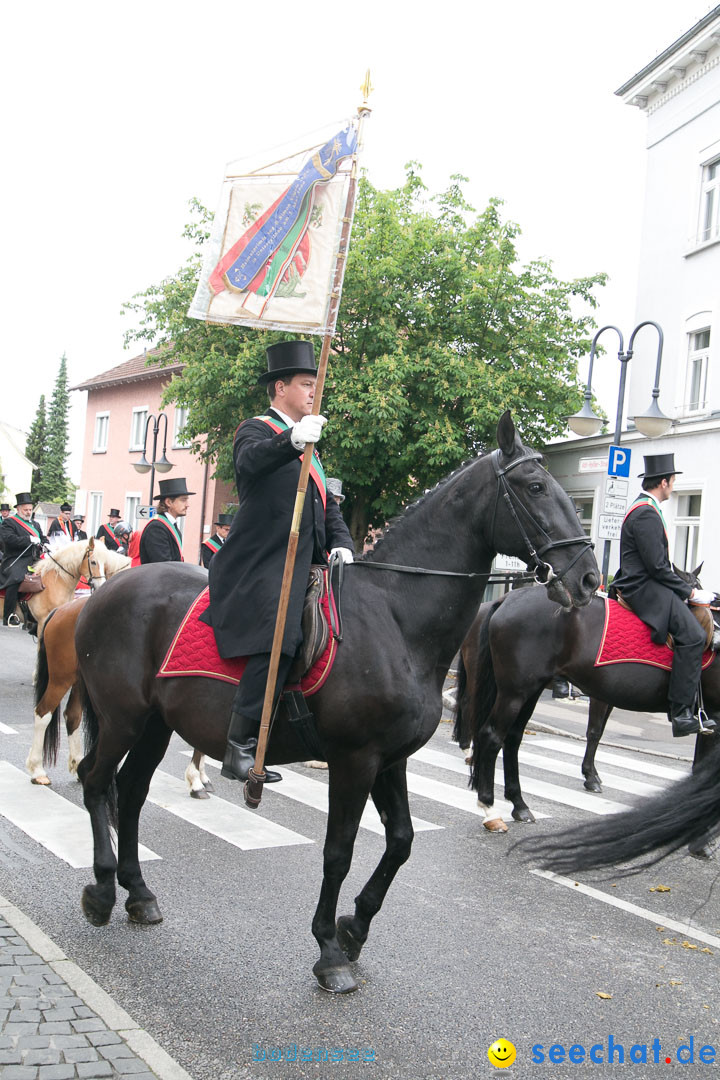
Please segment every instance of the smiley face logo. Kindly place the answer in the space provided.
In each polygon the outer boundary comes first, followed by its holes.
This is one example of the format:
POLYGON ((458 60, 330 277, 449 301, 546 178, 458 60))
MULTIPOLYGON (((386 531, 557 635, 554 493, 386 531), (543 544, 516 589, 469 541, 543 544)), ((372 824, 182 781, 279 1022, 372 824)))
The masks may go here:
POLYGON ((516 1055, 516 1049, 514 1045, 506 1039, 499 1037, 488 1049, 488 1058, 492 1065, 498 1068, 505 1068, 511 1065, 515 1061, 516 1055))

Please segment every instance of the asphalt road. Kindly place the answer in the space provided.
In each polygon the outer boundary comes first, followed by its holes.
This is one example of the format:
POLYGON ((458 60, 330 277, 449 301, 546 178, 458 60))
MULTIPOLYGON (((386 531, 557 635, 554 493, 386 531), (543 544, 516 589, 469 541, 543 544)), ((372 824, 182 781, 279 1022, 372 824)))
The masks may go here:
MULTIPOLYGON (((647 1046, 648 1064, 635 1066, 635 1075, 650 1076, 654 1061, 678 1070, 677 1048, 691 1043, 698 1076, 709 1075, 698 1054, 704 1045, 720 1050, 720 1014, 716 1000, 720 931, 718 862, 703 863, 682 854, 631 877, 584 877, 567 885, 536 875, 511 850, 512 840, 590 821, 594 812, 570 804, 582 790, 577 753, 584 719, 584 705, 542 702, 526 746, 533 752, 578 765, 565 776, 527 763, 522 774, 542 792, 527 799, 540 817, 536 825, 512 825, 505 836, 489 835, 475 814, 463 773, 418 759, 410 767, 423 794, 411 795, 412 813, 435 827, 417 833, 411 860, 400 870, 356 968, 360 990, 339 998, 318 989, 311 971, 318 950, 309 928, 320 888, 324 823, 323 811, 270 789, 257 816, 291 830, 306 842, 246 851, 153 803, 146 806, 141 821, 141 842, 162 858, 144 863, 146 879, 158 896, 165 922, 145 929, 128 923, 121 897, 108 927, 92 928, 80 913, 80 892, 93 873, 51 853, 5 816, 0 789, 0 892, 17 905, 129 1012, 197 1080, 226 1080, 256 1076, 459 1080, 498 1072, 487 1058, 488 1046, 501 1037, 513 1042, 518 1056, 506 1075, 566 1077, 588 1068, 591 1049, 604 1076, 623 1075, 633 1046, 638 1060, 647 1046), (343 1062, 318 1060, 324 1050, 343 1051, 343 1062), (298 1058, 287 1062, 285 1048, 295 1045, 298 1058), (614 1041, 613 1064, 607 1064, 609 1039, 614 1041), (674 929, 692 919, 695 930, 674 929), (269 1060, 283 1048, 282 1064, 269 1060)), ((0 726, 0 761, 22 770, 31 737, 34 645, 22 632, 5 628, 0 633, 3 677, 0 726)), ((651 765, 686 771, 690 748, 673 744, 659 720, 624 714, 615 719, 625 730, 608 730, 611 760, 602 768, 630 785, 653 780, 651 765)), ((344 913, 381 856, 382 837, 362 828, 338 912, 344 913)), ((80 786, 65 772, 65 739, 60 762, 52 771, 53 793, 80 808, 80 786)), ((184 744, 174 737, 161 771, 180 779, 187 763, 184 744)), ((428 748, 462 763, 444 722, 428 748)), ((217 796, 241 808, 241 790, 213 772, 217 796)), ((602 798, 630 805, 638 796, 607 786, 602 798)), ((291 774, 323 784, 328 774, 298 765, 291 774)), ((28 808, 48 795, 27 781, 28 808)), ((211 801, 193 803, 194 812, 211 814, 211 801)))

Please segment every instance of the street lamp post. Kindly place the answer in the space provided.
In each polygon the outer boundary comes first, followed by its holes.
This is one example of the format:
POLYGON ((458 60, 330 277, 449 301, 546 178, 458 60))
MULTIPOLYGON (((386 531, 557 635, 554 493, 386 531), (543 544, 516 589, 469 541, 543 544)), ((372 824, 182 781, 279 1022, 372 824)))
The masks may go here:
MULTIPOLYGON (((658 406, 659 386, 664 336, 661 327, 655 321, 647 320, 637 325, 632 331, 626 352, 622 332, 615 325, 605 325, 595 334, 591 346, 588 378, 584 398, 584 404, 579 412, 568 418, 569 427, 577 434, 585 437, 599 434, 603 421, 591 408, 593 367, 598 339, 607 330, 615 330, 619 339, 618 359, 621 364, 621 369, 614 437, 614 445, 619 445, 621 441, 627 372, 627 366, 633 355, 633 347, 636 335, 644 326, 653 326, 658 334, 658 348, 655 378, 650 405, 646 413, 632 417, 637 430, 646 437, 655 438, 666 434, 672 425, 671 419, 663 414, 658 406)), ((605 539, 602 570, 602 581, 607 588, 610 554, 612 540, 605 539)))
POLYGON ((165 412, 159 412, 156 418, 152 413, 147 417, 143 449, 141 459, 133 464, 134 469, 141 474, 151 473, 149 505, 152 507, 154 488, 155 471, 162 473, 167 473, 173 468, 173 464, 169 462, 166 456, 166 448, 168 424, 165 412), (164 433, 162 453, 161 459, 157 459, 157 446, 160 423, 164 419, 164 433), (148 435, 151 421, 153 422, 153 433, 152 460, 148 461, 146 456, 148 435))

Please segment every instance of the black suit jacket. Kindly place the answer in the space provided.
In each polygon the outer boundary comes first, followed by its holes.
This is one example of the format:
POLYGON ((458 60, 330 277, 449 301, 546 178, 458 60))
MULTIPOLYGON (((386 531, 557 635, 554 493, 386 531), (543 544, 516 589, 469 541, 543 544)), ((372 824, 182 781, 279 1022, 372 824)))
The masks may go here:
POLYGON ((218 551, 223 545, 223 541, 217 534, 213 534, 210 538, 202 543, 201 548, 201 556, 202 564, 205 568, 209 568, 211 561, 218 551), (212 543, 217 546, 217 550, 209 545, 212 543))
POLYGON ((119 544, 114 535, 113 529, 107 524, 103 524, 98 529, 96 533, 96 539, 103 539, 108 550, 117 551, 119 547, 119 544))
MULTIPOLYGON (((290 442, 290 429, 277 434, 263 421, 256 417, 239 425, 234 442, 234 461, 239 503, 227 540, 211 562, 209 570, 210 606, 203 619, 213 627, 220 654, 223 658, 271 651, 286 553, 301 466, 301 453, 290 442)), ((330 496, 324 506, 318 489, 310 477, 301 519, 296 561, 281 652, 293 656, 302 639, 301 618, 310 564, 326 562, 326 552, 337 545, 354 550, 352 539, 336 502, 330 496)), ((282 419, 270 408, 267 415, 282 425, 282 419)))
POLYGON ((142 564, 172 561, 181 562, 183 558, 179 542, 175 537, 175 533, 164 521, 153 517, 143 530, 140 540, 140 560, 142 564))
POLYGON ((0 530, 3 547, 3 558, 0 567, 0 588, 22 582, 29 567, 40 556, 40 545, 46 542, 46 538, 38 524, 34 522, 23 525, 12 516, 4 521, 0 530))
POLYGON ((686 601, 694 590, 674 572, 669 560, 667 536, 659 513, 654 507, 641 505, 629 512, 623 524, 621 535, 621 567, 613 583, 637 615, 653 629, 653 641, 660 644, 666 640, 673 593, 686 601))

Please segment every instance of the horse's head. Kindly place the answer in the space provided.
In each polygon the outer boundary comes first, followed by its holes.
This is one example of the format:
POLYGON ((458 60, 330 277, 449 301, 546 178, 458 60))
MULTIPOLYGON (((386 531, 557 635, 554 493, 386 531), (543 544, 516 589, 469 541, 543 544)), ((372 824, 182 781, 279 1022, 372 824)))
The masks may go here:
POLYGON ((699 578, 704 563, 704 559, 696 568, 691 571, 687 571, 680 568, 673 563, 672 566, 673 571, 685 582, 695 588, 702 588, 699 578))
POLYGON ((95 546, 95 538, 91 536, 80 565, 80 574, 86 578, 92 592, 107 581, 102 553, 106 551, 104 544, 95 546))
POLYGON ((573 502, 543 465, 541 456, 524 447, 516 431, 511 415, 507 410, 500 419, 497 429, 498 449, 490 455, 498 482, 489 540, 495 550, 518 557, 535 570, 537 579, 547 587, 549 598, 566 608, 586 606, 601 582, 591 543, 581 528, 573 502))

